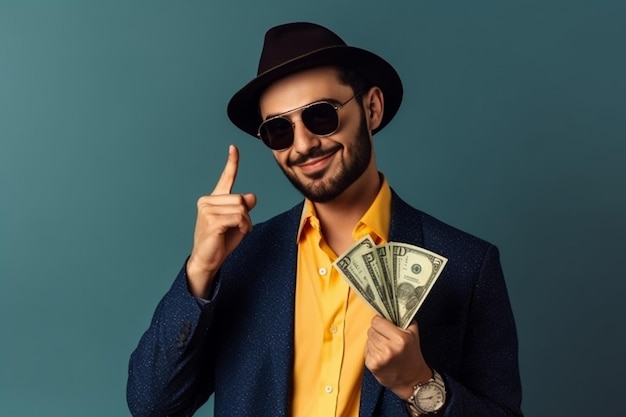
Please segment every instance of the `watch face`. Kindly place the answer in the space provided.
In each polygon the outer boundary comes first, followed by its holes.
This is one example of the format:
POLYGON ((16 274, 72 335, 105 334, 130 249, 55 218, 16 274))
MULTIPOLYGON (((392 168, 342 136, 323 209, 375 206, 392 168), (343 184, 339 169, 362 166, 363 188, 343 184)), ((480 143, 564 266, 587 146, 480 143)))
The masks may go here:
POLYGON ((433 412, 439 410, 443 405, 445 400, 445 396, 444 392, 440 386, 434 383, 430 383, 421 387, 418 392, 415 399, 420 409, 421 409, 425 412, 433 412))

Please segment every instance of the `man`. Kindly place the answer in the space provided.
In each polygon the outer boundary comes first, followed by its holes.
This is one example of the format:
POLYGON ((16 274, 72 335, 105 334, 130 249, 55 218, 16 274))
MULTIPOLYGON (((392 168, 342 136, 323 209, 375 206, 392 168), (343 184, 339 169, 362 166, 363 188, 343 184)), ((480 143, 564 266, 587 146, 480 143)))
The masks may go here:
POLYGON ((396 72, 386 61, 371 52, 348 46, 330 30, 310 23, 294 23, 271 28, 266 35, 257 77, 236 93, 227 107, 230 120, 245 132, 264 141, 289 180, 306 198, 303 203, 253 228, 249 213, 257 202, 254 194, 231 194, 239 163, 238 149, 231 145, 224 170, 211 195, 200 198, 192 252, 174 284, 159 304, 151 324, 131 358, 128 385, 128 404, 134 416, 191 416, 214 392, 216 416, 412 416, 423 415, 464 416, 520 416, 521 392, 517 360, 517 341, 514 323, 496 248, 408 206, 391 190, 385 177, 378 171, 371 136, 385 127, 397 112, 402 96, 402 85, 396 72), (448 264, 406 331, 378 315, 350 289, 331 263, 365 234, 379 244, 394 240, 422 247, 448 258, 448 264))

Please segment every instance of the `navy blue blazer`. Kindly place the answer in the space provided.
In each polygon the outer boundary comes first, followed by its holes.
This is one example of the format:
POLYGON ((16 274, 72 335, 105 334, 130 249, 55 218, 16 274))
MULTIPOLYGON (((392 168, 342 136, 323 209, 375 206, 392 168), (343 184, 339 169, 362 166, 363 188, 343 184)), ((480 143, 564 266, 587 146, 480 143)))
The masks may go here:
MULTIPOLYGON (((214 416, 219 417, 250 416, 288 416, 290 411, 294 341, 294 304, 297 250, 296 239, 302 208, 300 204, 290 210, 254 227, 224 263, 217 277, 210 301, 205 304, 200 303, 188 292, 184 267, 156 309, 151 324, 131 356, 127 389, 127 401, 133 416, 190 416, 214 393, 214 416)), ((391 225, 389 240, 410 243, 443 255, 450 260, 417 314, 423 353, 428 364, 442 374, 447 388, 447 400, 443 416, 521 416, 521 390, 519 374, 516 330, 496 247, 439 221, 409 206, 393 192, 391 225)), ((360 405, 360 417, 407 416, 404 401, 378 383, 369 370, 364 368, 360 405)))

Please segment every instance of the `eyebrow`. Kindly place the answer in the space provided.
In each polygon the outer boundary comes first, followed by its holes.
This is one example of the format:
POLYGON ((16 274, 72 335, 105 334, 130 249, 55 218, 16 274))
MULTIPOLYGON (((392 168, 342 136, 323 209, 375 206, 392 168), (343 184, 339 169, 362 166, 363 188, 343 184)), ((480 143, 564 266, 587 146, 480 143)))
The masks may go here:
POLYGON ((275 117, 277 117, 292 113, 305 108, 314 104, 322 102, 327 102, 336 105, 342 102, 334 98, 320 98, 320 99, 313 101, 309 103, 281 113, 271 114, 267 115, 263 121, 265 121, 275 117))

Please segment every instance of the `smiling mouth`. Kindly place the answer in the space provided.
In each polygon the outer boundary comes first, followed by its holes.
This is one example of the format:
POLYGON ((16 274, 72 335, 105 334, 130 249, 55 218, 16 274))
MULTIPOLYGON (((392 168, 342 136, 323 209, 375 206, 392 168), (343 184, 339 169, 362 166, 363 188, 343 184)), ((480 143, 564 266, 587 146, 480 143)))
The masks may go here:
POLYGON ((305 168, 313 166, 328 159, 343 147, 339 145, 326 150, 322 150, 318 148, 314 149, 307 155, 301 155, 296 159, 289 163, 290 166, 295 166, 305 168))
POLYGON ((312 167, 321 163, 325 161, 333 155, 335 153, 330 153, 326 155, 321 157, 310 159, 303 163, 297 165, 297 166, 302 167, 312 167))
POLYGON ((311 176, 310 175, 318 176, 328 165, 332 157, 339 149, 335 149, 330 152, 322 156, 312 157, 301 163, 295 164, 304 174, 311 176))

